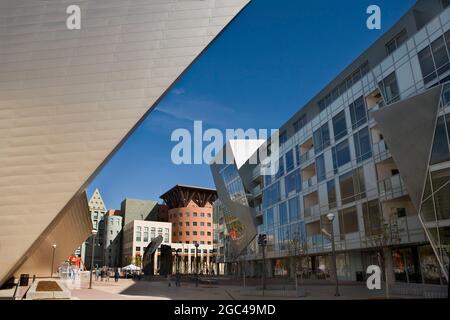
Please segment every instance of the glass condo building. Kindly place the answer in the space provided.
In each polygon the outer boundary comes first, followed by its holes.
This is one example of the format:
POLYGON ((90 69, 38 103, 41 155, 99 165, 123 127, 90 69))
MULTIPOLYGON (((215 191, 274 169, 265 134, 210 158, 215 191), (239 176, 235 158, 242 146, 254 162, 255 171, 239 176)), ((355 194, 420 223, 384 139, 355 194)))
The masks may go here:
MULTIPOLYGON (((247 237, 246 249, 237 253, 234 260, 237 269, 245 268, 247 275, 259 275, 263 269, 261 249, 255 238, 257 234, 266 234, 268 241, 266 249, 266 272, 271 276, 292 276, 301 263, 304 276, 330 277, 331 226, 326 216, 330 212, 335 214, 333 225, 337 255, 338 278, 344 280, 363 280, 367 266, 380 263, 380 251, 391 282, 400 282, 444 284, 448 280, 448 259, 450 239, 450 86, 445 83, 450 80, 450 8, 447 1, 419 1, 390 29, 279 129, 280 152, 278 173, 272 176, 260 175, 260 165, 245 165, 240 168, 211 167, 222 204, 215 206, 217 216, 253 215, 246 218, 245 230, 253 230, 248 224, 253 221, 256 231, 247 237), (238 201, 249 208, 239 213, 233 212, 239 207, 230 204, 234 198, 228 186, 229 177, 220 172, 238 172, 240 195, 238 201)), ((230 259, 223 247, 220 252, 230 259)), ((227 243, 218 235, 218 242, 227 243)))

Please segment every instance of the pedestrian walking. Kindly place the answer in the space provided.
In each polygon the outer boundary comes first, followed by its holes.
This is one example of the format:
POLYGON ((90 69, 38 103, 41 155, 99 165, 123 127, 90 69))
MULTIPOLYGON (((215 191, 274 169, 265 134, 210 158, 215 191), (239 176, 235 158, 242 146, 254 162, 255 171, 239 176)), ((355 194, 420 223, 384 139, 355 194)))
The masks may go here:
POLYGON ((96 266, 95 271, 96 280, 97 282, 100 276, 100 271, 96 266))
POLYGON ((116 267, 114 275, 115 281, 116 282, 118 282, 119 278, 119 272, 117 268, 116 267))

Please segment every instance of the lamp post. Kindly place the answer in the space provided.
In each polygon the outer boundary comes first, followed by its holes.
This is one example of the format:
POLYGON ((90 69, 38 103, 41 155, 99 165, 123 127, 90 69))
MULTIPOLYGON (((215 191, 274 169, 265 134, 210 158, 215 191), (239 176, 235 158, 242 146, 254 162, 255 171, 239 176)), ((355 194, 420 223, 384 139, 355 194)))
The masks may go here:
POLYGON ((198 261, 197 256, 199 244, 197 241, 195 244, 196 251, 195 249, 195 257, 196 263, 195 261, 196 269, 196 287, 198 287, 198 261))
POLYGON ((92 244, 91 257, 90 272, 90 276, 89 289, 92 289, 92 278, 94 261, 95 247, 95 239, 97 234, 97 230, 96 229, 92 229, 91 233, 92 235, 92 244))
POLYGON ((53 278, 53 269, 55 256, 56 244, 53 244, 52 247, 52 255, 51 270, 51 278, 53 278))
POLYGON ((335 213, 328 213, 326 216, 329 221, 330 221, 331 230, 331 234, 332 254, 332 262, 333 270, 335 277, 335 296, 340 296, 338 285, 338 279, 336 263, 335 243, 333 221, 335 217, 335 213))

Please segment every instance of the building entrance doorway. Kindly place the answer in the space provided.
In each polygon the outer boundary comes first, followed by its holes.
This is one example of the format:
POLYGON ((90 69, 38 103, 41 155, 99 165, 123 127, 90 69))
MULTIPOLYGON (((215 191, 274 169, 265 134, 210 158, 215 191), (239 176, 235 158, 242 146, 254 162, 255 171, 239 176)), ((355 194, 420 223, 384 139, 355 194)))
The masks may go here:
POLYGON ((396 281, 410 283, 421 283, 420 271, 417 252, 417 248, 402 248, 400 249, 393 249, 392 252, 393 263, 395 278, 396 281))

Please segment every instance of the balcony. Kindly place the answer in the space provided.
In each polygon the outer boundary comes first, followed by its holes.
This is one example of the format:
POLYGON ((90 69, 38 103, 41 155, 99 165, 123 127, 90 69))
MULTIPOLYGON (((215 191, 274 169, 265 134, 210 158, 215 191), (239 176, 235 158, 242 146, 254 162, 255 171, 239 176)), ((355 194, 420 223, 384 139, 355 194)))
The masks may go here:
POLYGON ((305 190, 311 187, 312 187, 317 184, 317 177, 315 176, 311 176, 313 177, 307 178, 307 179, 303 181, 303 190, 305 190))
POLYGON ((373 144, 373 151, 374 157, 376 161, 382 161, 391 157, 390 153, 386 144, 384 140, 380 140, 379 142, 373 144))
POLYGON ((407 195, 407 191, 405 186, 399 174, 392 176, 383 180, 379 181, 379 186, 380 198, 383 200, 389 200, 407 195))
POLYGON ((303 169, 302 172, 303 189, 306 189, 313 186, 313 185, 317 184, 316 170, 314 162, 303 169))
POLYGON ((300 165, 302 165, 310 160, 314 158, 314 149, 311 149, 306 152, 300 155, 300 165))
POLYGON ((320 213, 320 209, 318 204, 314 205, 311 206, 305 208, 305 217, 318 217, 320 213))

